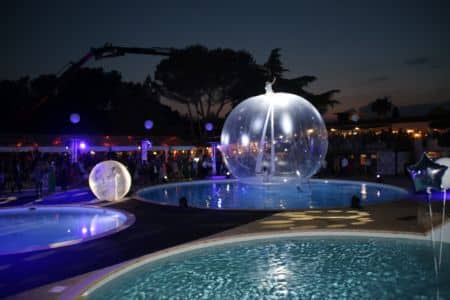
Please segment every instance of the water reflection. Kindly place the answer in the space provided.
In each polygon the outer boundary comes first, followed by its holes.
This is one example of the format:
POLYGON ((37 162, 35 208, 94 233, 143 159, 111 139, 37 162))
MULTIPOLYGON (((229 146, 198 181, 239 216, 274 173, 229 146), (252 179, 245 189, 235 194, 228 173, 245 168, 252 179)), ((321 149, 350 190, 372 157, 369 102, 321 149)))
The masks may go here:
POLYGON ((178 206, 178 199, 183 196, 188 196, 189 205, 193 207, 232 209, 278 209, 313 208, 350 207, 352 196, 361 197, 365 204, 370 204, 400 199, 406 196, 407 192, 401 189, 369 183, 351 182, 334 182, 331 180, 313 181, 307 184, 285 184, 261 185, 237 182, 214 182, 210 184, 192 184, 175 187, 153 188, 139 193, 143 198, 158 202, 159 201, 178 206))
POLYGON ((0 238, 2 241, 0 244, 0 254, 14 252, 22 252, 27 249, 42 248, 48 245, 64 243, 80 240, 98 235, 121 227, 125 222, 127 218, 125 215, 117 211, 100 208, 90 208, 68 207, 46 208, 41 207, 34 210, 24 209, 6 209, 0 212, 0 238))

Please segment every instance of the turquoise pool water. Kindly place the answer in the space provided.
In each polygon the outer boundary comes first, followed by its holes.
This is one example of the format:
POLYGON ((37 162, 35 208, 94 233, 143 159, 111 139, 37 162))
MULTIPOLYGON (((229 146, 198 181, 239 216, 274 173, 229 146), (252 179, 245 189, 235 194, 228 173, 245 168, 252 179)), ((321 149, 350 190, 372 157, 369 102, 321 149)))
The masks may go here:
POLYGON ((437 292, 442 299, 450 299, 450 245, 445 243, 443 248, 445 255, 439 277, 435 276, 432 247, 429 241, 385 238, 337 237, 303 237, 301 238, 284 238, 237 243, 200 249, 162 259, 142 265, 106 283, 98 288, 88 292, 87 299, 276 299, 436 299, 437 292))
POLYGON ((62 206, 37 206, 35 207, 28 207, 0 209, 0 255, 26 252, 50 248, 54 248, 81 242, 115 232, 128 226, 135 220, 129 215, 117 210, 92 207, 62 206))
POLYGON ((234 180, 226 181, 204 181, 185 183, 176 183, 156 186, 143 189, 137 193, 142 199, 156 203, 170 205, 179 205, 179 198, 186 197, 189 206, 194 207, 216 209, 266 209, 271 210, 318 208, 338 208, 350 206, 352 196, 356 195, 360 198, 362 206, 405 198, 408 194, 406 190, 397 187, 381 184, 354 181, 332 180, 312 180, 307 191, 302 190, 294 184, 282 184, 271 186, 265 186, 242 183, 234 180), (366 193, 362 195, 363 186, 364 184, 366 193))

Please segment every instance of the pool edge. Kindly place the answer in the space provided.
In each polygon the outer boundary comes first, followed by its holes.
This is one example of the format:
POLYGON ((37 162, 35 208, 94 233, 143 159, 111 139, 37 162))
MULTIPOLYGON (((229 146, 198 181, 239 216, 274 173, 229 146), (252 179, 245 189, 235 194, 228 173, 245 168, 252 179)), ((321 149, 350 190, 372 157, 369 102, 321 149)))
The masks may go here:
POLYGON ((326 236, 380 238, 419 240, 425 241, 430 238, 427 234, 396 232, 387 231, 353 230, 314 230, 298 232, 283 230, 279 231, 238 234, 224 237, 219 237, 202 239, 168 248, 152 253, 96 271, 91 275, 84 279, 58 298, 59 300, 78 299, 76 300, 86 299, 87 293, 94 291, 104 285, 127 272, 146 264, 175 255, 204 248, 243 242, 267 239, 297 237, 309 237, 326 236))
MULTIPOLYGON (((180 207, 177 205, 168 203, 164 203, 145 198, 140 195, 142 191, 160 189, 164 187, 173 187, 189 185, 203 185, 215 183, 235 183, 239 181, 238 179, 224 179, 222 180, 200 180, 177 182, 153 185, 141 188, 132 194, 131 198, 147 203, 164 207, 180 207)), ((396 201, 405 200, 410 193, 407 189, 390 184, 367 181, 359 180, 346 180, 338 179, 316 178, 312 178, 311 182, 338 183, 356 183, 380 186, 396 190, 404 194, 403 196, 389 201, 396 201)), ((246 208, 217 208, 213 207, 211 208, 195 206, 189 206, 189 208, 204 210, 232 212, 276 212, 299 211, 308 210, 312 208, 298 208, 280 209, 246 208)), ((318 210, 331 209, 342 209, 342 207, 328 207, 324 208, 313 208, 318 210)), ((370 206, 380 204, 378 203, 373 203, 365 206, 370 206)))
POLYGON ((107 208, 91 205, 59 205, 39 205, 25 206, 2 208, 1 207, 0 212, 3 210, 12 210, 16 209, 19 210, 21 209, 26 210, 42 208, 46 208, 51 209, 60 207, 67 208, 87 208, 104 209, 114 211, 120 213, 125 216, 126 219, 125 222, 118 227, 101 233, 97 235, 84 238, 65 241, 64 242, 54 243, 44 246, 38 246, 34 247, 21 251, 0 253, 0 257, 4 257, 14 255, 18 255, 43 251, 55 249, 76 245, 94 240, 103 238, 107 236, 115 234, 126 229, 130 227, 135 223, 136 219, 134 215, 128 211, 114 208, 107 208))

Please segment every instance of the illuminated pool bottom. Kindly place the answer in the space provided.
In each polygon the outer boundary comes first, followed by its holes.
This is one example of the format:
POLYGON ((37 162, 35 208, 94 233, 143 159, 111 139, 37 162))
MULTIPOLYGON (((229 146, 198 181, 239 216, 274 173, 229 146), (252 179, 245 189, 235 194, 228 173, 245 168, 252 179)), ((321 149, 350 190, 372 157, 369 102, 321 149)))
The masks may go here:
POLYGON ((19 253, 71 245, 111 234, 130 226, 134 221, 134 217, 130 214, 113 209, 91 207, 69 206, 36 206, 34 207, 0 209, 0 255, 19 253))
MULTIPOLYGON (((450 258, 446 255, 441 266, 440 277, 436 278, 433 262, 433 251, 429 241, 392 238, 368 237, 340 237, 318 236, 316 237, 293 237, 240 242, 217 246, 212 246, 174 255, 137 266, 84 294, 87 299, 283 299, 436 299, 437 292, 444 299, 450 299, 450 258)), ((450 244, 443 244, 443 253, 450 254, 450 244)))
POLYGON ((210 181, 201 181, 174 183, 145 188, 137 192, 140 199, 158 204, 179 206, 180 198, 186 198, 189 206, 201 208, 216 209, 261 210, 273 210, 319 208, 341 208, 350 207, 352 197, 357 195, 361 200, 361 205, 368 205, 405 198, 408 194, 406 190, 389 185, 366 182, 341 180, 320 180, 316 179, 310 181, 307 192, 295 184, 258 185, 245 183, 234 180, 210 181))

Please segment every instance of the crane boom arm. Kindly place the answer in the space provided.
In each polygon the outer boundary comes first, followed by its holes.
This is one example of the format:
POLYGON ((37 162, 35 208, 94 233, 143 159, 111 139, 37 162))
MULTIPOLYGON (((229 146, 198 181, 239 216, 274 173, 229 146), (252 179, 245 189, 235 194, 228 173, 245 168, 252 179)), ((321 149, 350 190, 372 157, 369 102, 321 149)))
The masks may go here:
POLYGON ((69 68, 68 68, 62 73, 60 77, 63 77, 82 67, 85 64, 93 58, 96 60, 115 57, 119 56, 123 56, 126 54, 141 54, 145 55, 166 56, 170 56, 175 50, 174 48, 170 48, 154 47, 150 48, 130 47, 122 47, 114 46, 110 44, 106 44, 102 47, 98 48, 93 48, 85 55, 81 59, 74 63, 71 63, 69 68))

